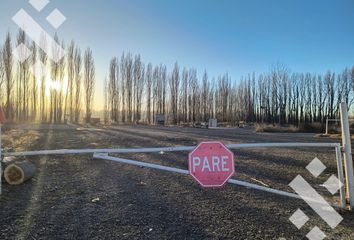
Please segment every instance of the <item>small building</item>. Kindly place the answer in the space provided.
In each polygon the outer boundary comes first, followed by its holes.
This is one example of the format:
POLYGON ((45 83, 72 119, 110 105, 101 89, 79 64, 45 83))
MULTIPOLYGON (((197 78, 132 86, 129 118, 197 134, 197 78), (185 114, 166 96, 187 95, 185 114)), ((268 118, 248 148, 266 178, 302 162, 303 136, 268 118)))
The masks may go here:
POLYGON ((214 128, 218 127, 218 124, 217 120, 218 119, 212 118, 210 119, 209 120, 209 125, 208 123, 209 127, 210 128, 214 128))

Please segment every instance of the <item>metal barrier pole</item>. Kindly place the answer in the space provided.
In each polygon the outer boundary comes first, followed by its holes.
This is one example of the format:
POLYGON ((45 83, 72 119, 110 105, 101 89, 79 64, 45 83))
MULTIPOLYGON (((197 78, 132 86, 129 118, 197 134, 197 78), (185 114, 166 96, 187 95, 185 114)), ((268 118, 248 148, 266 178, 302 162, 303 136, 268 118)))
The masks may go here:
MULTIPOLYGON (((102 153, 94 153, 93 157, 97 159, 107 160, 124 164, 132 165, 137 166, 153 169, 161 170, 169 172, 179 173, 180 174, 189 175, 189 170, 187 170, 171 167, 150 163, 127 159, 116 157, 109 156, 108 154, 102 153)), ((279 195, 293 198, 298 199, 306 199, 311 202, 320 203, 311 197, 307 198, 302 197, 297 194, 275 189, 269 187, 261 186, 256 184, 250 183, 244 181, 233 179, 228 179, 228 183, 253 189, 271 193, 279 195)), ((345 205, 341 204, 340 205, 334 204, 330 204, 334 207, 339 208, 345 208, 345 205)))
POLYGON ((350 204, 350 207, 353 208, 354 206, 354 181, 353 164, 351 152, 351 139, 349 125, 349 121, 347 108, 347 104, 345 103, 341 103, 340 106, 341 117, 342 137, 342 144, 344 152, 345 173, 346 173, 347 196, 350 204))
MULTIPOLYGON (((23 152, 8 152, 4 153, 4 156, 29 156, 52 155, 57 155, 80 154, 93 154, 98 152, 101 153, 144 153, 165 152, 188 151, 192 151, 196 146, 179 146, 177 147, 169 147, 147 148, 141 148, 119 149, 70 149, 48 150, 33 151, 23 152)), ((261 148, 288 148, 311 147, 316 147, 323 148, 336 147, 341 145, 338 143, 251 143, 249 144, 227 144, 226 147, 233 149, 238 149, 261 148)))

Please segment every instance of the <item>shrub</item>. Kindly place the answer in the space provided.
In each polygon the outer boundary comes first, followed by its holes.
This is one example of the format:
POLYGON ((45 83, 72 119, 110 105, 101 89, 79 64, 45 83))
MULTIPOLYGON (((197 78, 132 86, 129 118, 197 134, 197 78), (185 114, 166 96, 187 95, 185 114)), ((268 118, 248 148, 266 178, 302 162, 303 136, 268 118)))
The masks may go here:
POLYGON ((313 133, 324 133, 325 131, 325 125, 323 125, 320 123, 303 123, 299 125, 299 130, 300 132, 313 133))
POLYGON ((294 133, 299 131, 300 130, 296 127, 292 125, 288 126, 271 125, 269 124, 256 124, 255 128, 256 132, 266 132, 283 133, 294 133))

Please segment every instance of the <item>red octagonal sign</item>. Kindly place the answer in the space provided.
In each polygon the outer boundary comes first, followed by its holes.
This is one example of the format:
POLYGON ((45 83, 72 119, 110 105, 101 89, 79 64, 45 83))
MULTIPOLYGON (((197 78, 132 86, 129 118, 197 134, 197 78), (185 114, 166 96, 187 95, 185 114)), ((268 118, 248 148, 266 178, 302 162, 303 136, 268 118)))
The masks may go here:
POLYGON ((204 187, 220 187, 224 185, 228 180, 235 172, 234 161, 234 155, 223 143, 219 142, 201 142, 189 155, 189 171, 192 176, 204 187))

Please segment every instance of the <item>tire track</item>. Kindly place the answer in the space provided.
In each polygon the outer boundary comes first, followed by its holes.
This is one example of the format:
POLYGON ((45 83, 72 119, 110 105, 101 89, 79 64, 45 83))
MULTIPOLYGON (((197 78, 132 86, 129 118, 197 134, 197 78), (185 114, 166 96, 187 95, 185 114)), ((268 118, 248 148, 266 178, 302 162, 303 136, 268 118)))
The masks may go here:
MULTIPOLYGON (((48 156, 40 157, 39 164, 39 169, 36 176, 36 183, 33 187, 32 197, 26 209, 26 213, 22 227, 19 232, 16 236, 16 239, 30 239, 30 233, 33 227, 33 223, 41 208, 42 190, 45 184, 45 180, 47 172, 46 170, 47 166, 48 156)), ((45 142, 45 148, 49 147, 52 140, 52 130, 49 130, 41 142, 45 142)))

